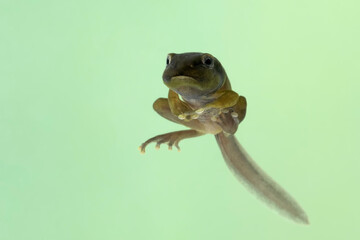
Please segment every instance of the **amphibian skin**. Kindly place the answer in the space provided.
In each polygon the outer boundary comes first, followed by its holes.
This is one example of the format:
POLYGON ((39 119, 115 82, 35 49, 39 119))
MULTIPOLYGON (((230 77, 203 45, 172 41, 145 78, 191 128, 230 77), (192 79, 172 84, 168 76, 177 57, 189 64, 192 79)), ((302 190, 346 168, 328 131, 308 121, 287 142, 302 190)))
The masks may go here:
POLYGON ((176 54, 172 53, 167 56, 165 70, 163 74, 163 81, 169 89, 168 98, 159 98, 154 102, 153 107, 156 112, 163 117, 173 122, 186 126, 190 130, 177 131, 156 136, 143 143, 139 148, 141 152, 145 153, 146 146, 150 143, 155 142, 158 149, 162 143, 167 143, 170 150, 174 146, 179 150, 179 142, 184 139, 200 136, 206 134, 214 134, 223 156, 228 166, 241 181, 268 203, 280 212, 300 223, 309 224, 306 214, 296 201, 264 172, 260 169, 239 143, 234 135, 237 130, 239 123, 245 118, 247 102, 245 98, 232 91, 230 83, 226 73, 220 62, 212 55, 205 53, 190 53, 176 54))

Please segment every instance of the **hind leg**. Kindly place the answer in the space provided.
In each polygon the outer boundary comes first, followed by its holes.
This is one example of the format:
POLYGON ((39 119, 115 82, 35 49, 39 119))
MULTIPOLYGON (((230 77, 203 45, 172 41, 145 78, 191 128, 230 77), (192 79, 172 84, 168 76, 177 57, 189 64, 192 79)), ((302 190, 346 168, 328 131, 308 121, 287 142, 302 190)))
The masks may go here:
POLYGON ((172 132, 169 133, 158 135, 145 141, 139 148, 139 149, 141 153, 145 153, 145 152, 146 147, 149 143, 156 142, 156 149, 159 149, 161 144, 166 143, 168 144, 168 149, 171 150, 173 145, 180 151, 179 142, 184 139, 189 138, 200 136, 204 134, 195 130, 184 130, 180 131, 172 132))
POLYGON ((220 114, 216 116, 215 116, 211 119, 218 124, 222 129, 225 132, 229 134, 234 134, 237 130, 239 124, 244 118, 246 114, 246 100, 244 97, 240 96, 238 102, 232 107, 224 109, 222 109, 220 114))
POLYGON ((172 132, 164 134, 158 135, 145 141, 139 148, 141 153, 145 153, 146 146, 152 142, 156 142, 156 149, 160 148, 160 145, 165 143, 167 144, 170 151, 173 145, 180 151, 179 142, 184 139, 200 136, 206 134, 200 131, 203 129, 203 125, 199 121, 194 119, 190 121, 181 120, 175 115, 171 112, 169 104, 168 99, 164 98, 159 98, 154 102, 153 107, 156 112, 163 117, 173 122, 192 128, 191 130, 187 130, 172 132))
POLYGON ((177 115, 173 114, 170 108, 169 101, 167 98, 159 98, 154 102, 153 107, 156 112, 161 116, 171 121, 185 126, 190 128, 201 132, 205 132, 205 128, 204 126, 199 120, 195 119, 190 119, 192 120, 187 119, 181 120, 177 115))

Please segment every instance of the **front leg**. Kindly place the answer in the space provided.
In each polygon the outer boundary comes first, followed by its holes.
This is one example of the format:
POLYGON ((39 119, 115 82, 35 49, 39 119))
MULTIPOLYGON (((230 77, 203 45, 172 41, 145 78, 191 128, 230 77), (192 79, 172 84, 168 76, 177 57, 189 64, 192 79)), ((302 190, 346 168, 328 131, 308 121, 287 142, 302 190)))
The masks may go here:
POLYGON ((183 122, 188 122, 199 118, 200 114, 199 114, 187 103, 181 100, 179 96, 175 91, 169 90, 168 98, 169 104, 170 109, 173 114, 178 117, 179 120, 183 120, 183 122))
POLYGON ((162 143, 167 143, 171 150, 173 145, 179 149, 179 142, 184 139, 189 138, 200 136, 205 134, 206 129, 201 122, 197 120, 187 121, 183 121, 178 118, 178 116, 174 115, 170 107, 170 101, 165 98, 159 98, 154 102, 153 107, 156 112, 161 116, 171 121, 191 128, 191 130, 186 130, 159 135, 149 139, 142 144, 139 148, 140 152, 145 154, 145 149, 147 145, 153 142, 156 142, 156 148, 159 148, 162 143))
POLYGON ((168 96, 169 106, 172 113, 173 114, 178 117, 178 119, 182 120, 189 121, 192 119, 194 119, 195 118, 190 115, 185 113, 193 112, 193 110, 188 104, 181 100, 178 94, 171 90, 169 90, 168 96))
POLYGON ((243 96, 239 96, 238 102, 232 107, 223 109, 220 111, 221 113, 212 117, 211 120, 215 122, 222 128, 223 132, 230 134, 234 134, 237 130, 239 123, 245 118, 247 105, 246 100, 243 96))
POLYGON ((211 102, 203 107, 196 110, 196 113, 201 114, 205 111, 209 110, 210 109, 220 109, 218 110, 229 108, 234 106, 238 103, 239 99, 239 95, 235 92, 230 90, 226 90, 217 93, 214 95, 215 99, 213 102, 211 102))
POLYGON ((166 143, 168 144, 168 149, 171 150, 173 145, 180 151, 179 142, 184 139, 189 138, 200 136, 205 134, 195 130, 181 130, 183 131, 178 131, 164 134, 155 136, 155 137, 149 139, 142 144, 139 148, 139 149, 141 153, 145 153, 146 146, 150 143, 155 142, 156 142, 156 149, 159 149, 161 144, 166 143))

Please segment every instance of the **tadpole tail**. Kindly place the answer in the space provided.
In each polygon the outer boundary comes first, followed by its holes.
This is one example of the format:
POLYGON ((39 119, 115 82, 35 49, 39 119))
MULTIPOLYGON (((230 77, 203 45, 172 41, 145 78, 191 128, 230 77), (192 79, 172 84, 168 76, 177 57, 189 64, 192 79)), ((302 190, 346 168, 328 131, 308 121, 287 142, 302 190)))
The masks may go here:
POLYGON ((240 181, 251 190, 256 193, 259 197, 281 213, 297 222, 305 224, 309 224, 308 218, 305 212, 295 200, 281 187, 262 170, 257 165, 240 144, 234 135, 227 136, 223 133, 215 135, 217 142, 221 150, 223 156, 228 166, 240 181))

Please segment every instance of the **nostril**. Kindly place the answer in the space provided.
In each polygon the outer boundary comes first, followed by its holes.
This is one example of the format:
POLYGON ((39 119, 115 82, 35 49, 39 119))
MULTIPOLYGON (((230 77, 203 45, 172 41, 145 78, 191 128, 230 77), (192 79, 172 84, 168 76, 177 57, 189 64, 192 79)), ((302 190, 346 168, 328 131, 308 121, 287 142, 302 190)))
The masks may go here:
POLYGON ((162 78, 164 82, 168 83, 169 82, 171 78, 170 79, 169 75, 164 72, 162 78))
POLYGON ((169 80, 172 78, 168 77, 163 77, 163 81, 167 83, 171 81, 169 80))

